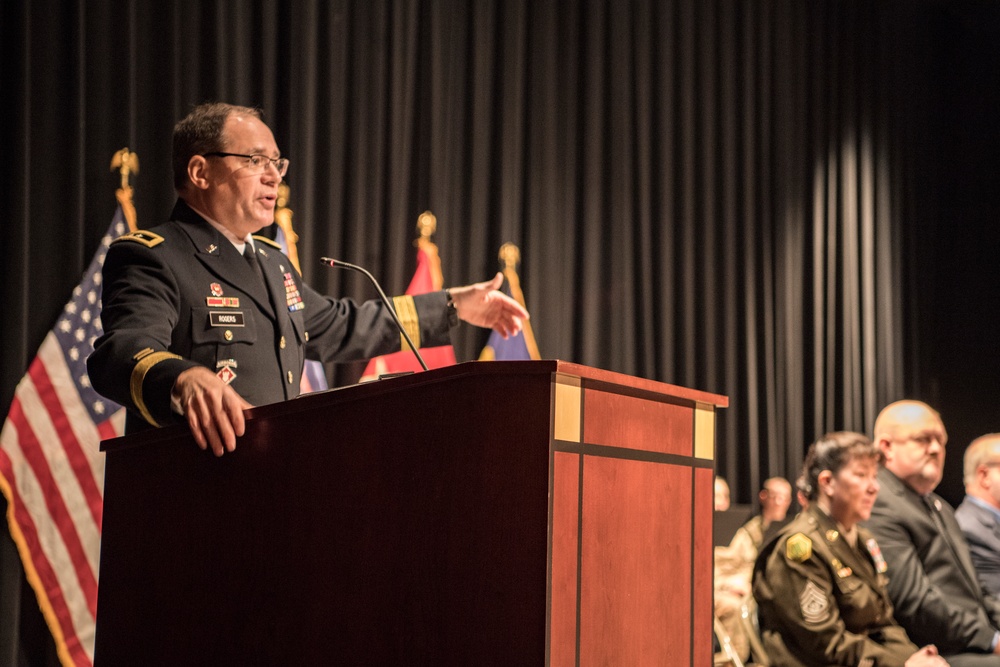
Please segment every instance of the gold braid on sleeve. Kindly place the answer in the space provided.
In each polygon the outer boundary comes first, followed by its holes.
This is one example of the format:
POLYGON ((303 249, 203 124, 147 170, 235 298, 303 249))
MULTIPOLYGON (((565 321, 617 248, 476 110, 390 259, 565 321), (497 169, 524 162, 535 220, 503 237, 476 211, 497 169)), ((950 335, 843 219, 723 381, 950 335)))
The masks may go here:
MULTIPOLYGON (((409 295, 393 296, 394 307, 401 324, 409 335, 415 346, 419 349, 421 346, 419 320, 413 297, 409 295)), ((410 347, 401 333, 400 334, 401 344, 401 350, 406 351, 410 347)))
POLYGON ((132 401, 144 419, 152 425, 157 427, 161 426, 153 418, 146 405, 143 398, 142 387, 144 379, 149 370, 158 363, 170 359, 181 359, 179 355, 164 351, 147 353, 140 358, 133 369, 130 380, 130 389, 132 401))

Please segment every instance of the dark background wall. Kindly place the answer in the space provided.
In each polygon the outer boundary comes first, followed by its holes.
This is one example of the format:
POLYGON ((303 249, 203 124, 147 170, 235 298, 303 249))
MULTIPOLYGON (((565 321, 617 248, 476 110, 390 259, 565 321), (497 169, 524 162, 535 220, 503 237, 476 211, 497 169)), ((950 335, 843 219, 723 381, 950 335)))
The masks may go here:
POLYGON ((944 8, 932 31, 934 51, 931 125, 922 141, 929 146, 924 189, 936 195, 938 209, 930 226, 906 224, 907 236, 911 237, 909 300, 918 308, 913 334, 908 337, 913 362, 913 386, 941 412, 950 436, 946 477, 938 491, 955 504, 962 499, 961 454, 972 439, 985 433, 1000 431, 997 402, 1000 397, 1000 263, 1000 186, 1000 133, 997 122, 1000 109, 1000 8, 994 3, 958 3, 944 8))
MULTIPOLYGON (((367 265, 392 292, 404 289, 413 270, 412 229, 421 210, 435 210, 446 282, 478 281, 495 271, 498 245, 511 240, 522 248, 521 275, 542 355, 726 394, 733 403, 720 419, 718 468, 732 483, 736 501, 750 502, 762 479, 774 474, 795 475, 806 445, 824 430, 869 430, 880 406, 908 395, 938 406, 952 437, 943 495, 960 501, 960 453, 974 436, 998 429, 998 221, 996 112, 1000 109, 1000 11, 994 2, 963 0, 836 2, 704 0, 589 2, 455 0, 135 3, 127 0, 0 2, 0 57, 5 104, 0 169, 8 194, 0 256, 5 327, 0 327, 0 412, 6 413, 17 382, 93 254, 112 216, 117 176, 107 168, 113 151, 127 145, 141 156, 135 196, 141 226, 153 226, 171 207, 169 144, 172 125, 199 101, 218 99, 261 106, 292 166, 288 177, 306 280, 331 294, 368 298, 361 281, 322 269, 315 259, 326 253, 367 265)), ((0 613, 21 615, 22 656, 45 665, 46 638, 28 592, 25 605, 4 606, 0 613)), ((460 361, 475 357, 486 335, 465 326, 454 337, 460 361)), ((351 376, 349 367, 329 370, 336 379, 351 376)))

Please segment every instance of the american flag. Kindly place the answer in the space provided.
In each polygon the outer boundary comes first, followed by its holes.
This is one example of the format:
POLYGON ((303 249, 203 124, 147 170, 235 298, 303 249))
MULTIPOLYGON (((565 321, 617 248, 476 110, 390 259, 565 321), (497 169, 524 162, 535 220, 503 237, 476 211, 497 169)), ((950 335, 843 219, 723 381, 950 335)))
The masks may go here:
POLYGON ((98 573, 103 503, 104 456, 99 452, 99 441, 124 433, 124 409, 98 395, 90 385, 85 363, 101 330, 102 266, 110 241, 129 230, 120 205, 98 250, 55 325, 47 335, 18 387, 0 435, 0 486, 7 500, 9 529, 18 548, 24 568, 54 638, 63 665, 93 665, 97 603, 98 573))

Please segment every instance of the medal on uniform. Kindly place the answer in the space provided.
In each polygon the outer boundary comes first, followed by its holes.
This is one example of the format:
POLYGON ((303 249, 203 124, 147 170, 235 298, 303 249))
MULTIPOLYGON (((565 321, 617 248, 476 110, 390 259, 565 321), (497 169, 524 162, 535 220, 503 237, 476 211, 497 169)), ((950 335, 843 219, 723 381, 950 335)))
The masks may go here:
POLYGON ((843 565, 841 561, 834 557, 831 561, 831 565, 836 569, 838 577, 841 578, 846 578, 852 575, 852 569, 843 565))
POLYGON ((879 546, 874 538, 869 538, 865 543, 866 547, 874 562, 877 572, 884 573, 888 570, 887 564, 882 554, 879 546))
POLYGON ((304 304, 292 274, 286 271, 283 275, 283 282, 286 293, 286 304, 290 313, 304 308, 304 304))
POLYGON ((206 305, 211 308, 239 308, 240 301, 238 297, 206 297, 206 305))

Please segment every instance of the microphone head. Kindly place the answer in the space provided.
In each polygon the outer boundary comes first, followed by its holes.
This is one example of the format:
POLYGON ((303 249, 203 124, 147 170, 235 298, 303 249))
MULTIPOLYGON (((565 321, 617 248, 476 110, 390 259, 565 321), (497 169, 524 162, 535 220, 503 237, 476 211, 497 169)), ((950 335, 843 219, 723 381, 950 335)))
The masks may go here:
POLYGON ((321 257, 320 262, 330 267, 334 267, 338 263, 335 259, 327 257, 321 257))

